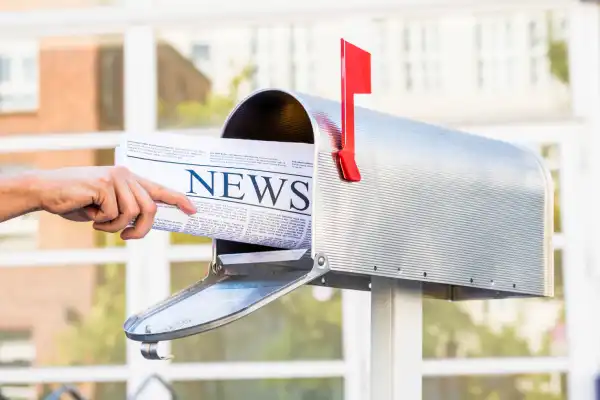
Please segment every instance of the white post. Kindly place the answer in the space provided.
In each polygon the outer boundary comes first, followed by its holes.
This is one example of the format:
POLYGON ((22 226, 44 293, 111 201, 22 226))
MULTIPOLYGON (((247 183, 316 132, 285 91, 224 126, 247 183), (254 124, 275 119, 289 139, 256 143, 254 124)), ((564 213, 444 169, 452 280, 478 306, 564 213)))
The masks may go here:
MULTIPOLYGON (((157 123, 157 67, 155 34, 151 26, 134 26, 126 31, 124 40, 125 132, 155 134, 157 123)), ((127 266, 126 283, 127 315, 137 312, 162 300, 170 294, 170 266, 167 256, 169 241, 169 233, 158 231, 151 231, 143 240, 131 241, 127 244, 130 254, 127 266)), ((166 361, 147 361, 140 354, 140 343, 127 340, 127 361, 130 371, 127 391, 129 396, 136 392, 145 379, 168 365, 166 361)), ((168 391, 162 388, 157 382, 153 382, 140 394, 139 399, 165 400, 170 399, 168 391)), ((147 0, 126 0, 126 7, 143 10, 147 5, 147 0)), ((169 352, 168 342, 166 348, 161 347, 162 352, 169 352)))
POLYGON ((593 313, 600 303, 600 283, 599 279, 600 265, 600 239, 596 232, 600 219, 599 209, 600 193, 597 186, 600 179, 600 128, 597 115, 600 105, 600 11, 597 5, 578 2, 572 5, 569 24, 569 60, 573 115, 585 121, 586 129, 584 137, 566 141, 561 148, 561 199, 565 245, 563 256, 565 272, 564 281, 568 343, 569 349, 568 399, 591 400, 596 399, 594 381, 598 375, 600 357, 599 324, 593 313))
POLYGON ((342 290, 342 308, 344 361, 346 368, 344 379, 344 400, 369 400, 369 333, 368 324, 370 313, 369 302, 370 304, 370 293, 361 291, 351 290, 342 290))
POLYGON ((371 291, 371 400, 422 400, 422 282, 400 280, 385 278, 373 277, 371 291))

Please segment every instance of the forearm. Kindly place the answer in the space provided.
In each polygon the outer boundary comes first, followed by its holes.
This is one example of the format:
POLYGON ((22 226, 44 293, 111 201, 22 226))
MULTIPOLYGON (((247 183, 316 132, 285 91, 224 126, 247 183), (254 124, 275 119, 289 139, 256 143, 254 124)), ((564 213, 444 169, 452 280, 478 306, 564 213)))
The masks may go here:
POLYGON ((21 174, 4 175, 0 174, 0 222, 8 220, 40 209, 40 198, 37 186, 35 175, 30 173, 19 173, 21 174))

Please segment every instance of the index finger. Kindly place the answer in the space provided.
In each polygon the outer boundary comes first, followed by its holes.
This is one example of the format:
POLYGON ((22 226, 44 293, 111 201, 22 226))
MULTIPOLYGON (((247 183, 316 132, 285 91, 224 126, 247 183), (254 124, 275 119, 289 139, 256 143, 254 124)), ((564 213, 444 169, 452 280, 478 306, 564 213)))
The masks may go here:
POLYGON ((184 212, 189 215, 193 214, 197 212, 196 208, 189 198, 184 194, 165 187, 161 185, 143 178, 136 176, 138 183, 143 187, 153 200, 178 207, 180 209, 184 212))

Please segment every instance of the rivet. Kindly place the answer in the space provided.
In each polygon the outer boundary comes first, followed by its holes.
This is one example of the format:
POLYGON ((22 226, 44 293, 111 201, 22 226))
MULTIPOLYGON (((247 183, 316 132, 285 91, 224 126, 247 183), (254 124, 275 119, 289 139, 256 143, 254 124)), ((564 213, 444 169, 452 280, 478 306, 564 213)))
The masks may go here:
POLYGON ((318 259, 318 264, 319 266, 323 266, 325 263, 325 258, 321 256, 318 259))

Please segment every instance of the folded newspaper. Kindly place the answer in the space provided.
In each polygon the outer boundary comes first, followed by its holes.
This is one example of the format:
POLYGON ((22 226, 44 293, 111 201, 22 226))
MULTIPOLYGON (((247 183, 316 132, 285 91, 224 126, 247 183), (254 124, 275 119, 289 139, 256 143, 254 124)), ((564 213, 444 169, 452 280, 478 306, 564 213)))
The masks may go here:
POLYGON ((159 203, 153 229, 268 246, 285 249, 310 248, 311 242, 312 180, 314 151, 312 144, 231 139, 168 133, 151 134, 128 134, 115 150, 115 164, 126 166, 133 172, 160 184, 186 194, 197 207, 197 213, 189 216, 175 207, 159 203))

